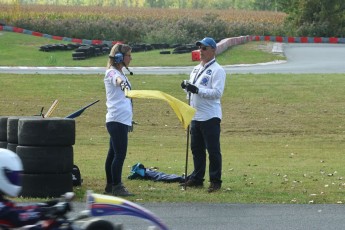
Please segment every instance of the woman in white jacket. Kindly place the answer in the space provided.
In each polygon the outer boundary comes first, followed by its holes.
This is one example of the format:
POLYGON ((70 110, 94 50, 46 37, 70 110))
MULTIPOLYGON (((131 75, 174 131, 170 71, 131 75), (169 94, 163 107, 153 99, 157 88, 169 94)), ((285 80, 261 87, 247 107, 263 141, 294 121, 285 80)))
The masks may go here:
POLYGON ((110 136, 110 141, 108 153, 105 164, 106 178, 106 182, 105 193, 117 196, 128 196, 132 195, 123 184, 121 178, 123 165, 127 154, 128 136, 128 132, 131 130, 133 113, 131 99, 125 96, 125 90, 131 90, 131 84, 123 71, 123 67, 127 68, 131 60, 131 47, 125 44, 115 44, 110 51, 107 68, 104 79, 106 94, 106 104, 107 108, 106 121, 106 126, 110 136))

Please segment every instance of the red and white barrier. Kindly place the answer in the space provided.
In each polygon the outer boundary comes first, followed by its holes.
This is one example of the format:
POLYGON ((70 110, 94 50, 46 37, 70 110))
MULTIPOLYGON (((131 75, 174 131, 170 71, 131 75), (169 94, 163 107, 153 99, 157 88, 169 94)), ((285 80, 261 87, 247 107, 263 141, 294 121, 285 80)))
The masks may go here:
POLYGON ((217 42, 217 46, 216 55, 217 55, 223 52, 229 48, 229 47, 245 43, 249 41, 250 41, 251 37, 248 35, 246 36, 234 37, 228 38, 221 40, 218 44, 217 42))
POLYGON ((34 36, 57 40, 70 42, 82 44, 89 44, 87 45, 95 44, 93 45, 104 44, 113 45, 117 43, 123 43, 120 41, 110 41, 96 40, 92 40, 75 38, 71 38, 59 36, 50 35, 32 31, 16 27, 10 26, 4 26, 0 25, 0 31, 5 31, 12 32, 21 33, 34 36))
POLYGON ((345 43, 345 38, 331 37, 293 37, 273 36, 251 36, 251 40, 254 41, 268 41, 286 43, 345 43))

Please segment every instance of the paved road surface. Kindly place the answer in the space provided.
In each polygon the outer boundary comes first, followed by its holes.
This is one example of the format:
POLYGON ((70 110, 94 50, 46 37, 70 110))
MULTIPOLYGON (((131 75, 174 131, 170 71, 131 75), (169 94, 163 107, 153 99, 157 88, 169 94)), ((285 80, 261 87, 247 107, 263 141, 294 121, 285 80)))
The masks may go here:
POLYGON ((266 64, 247 66, 229 67, 229 72, 238 73, 345 73, 345 67, 344 63, 345 57, 345 44, 293 44, 283 44, 283 50, 287 59, 287 63, 277 64, 266 64))
MULTIPOLYGON (((140 204, 154 213, 172 230, 343 230, 345 227, 345 206, 336 204, 330 205, 326 205, 312 204, 308 205, 290 204, 283 205, 275 204, 215 204, 185 203, 151 204, 140 204)), ((114 216, 110 219, 115 223, 122 223, 125 230, 147 230, 149 226, 153 226, 153 224, 143 219, 127 216, 114 216)), ((85 206, 78 204, 78 208, 85 206)))

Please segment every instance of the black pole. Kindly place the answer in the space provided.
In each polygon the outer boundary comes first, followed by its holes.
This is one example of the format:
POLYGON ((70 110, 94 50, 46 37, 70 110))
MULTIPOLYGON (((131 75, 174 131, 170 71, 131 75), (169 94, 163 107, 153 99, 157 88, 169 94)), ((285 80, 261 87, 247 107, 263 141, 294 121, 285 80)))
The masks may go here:
MULTIPOLYGON (((190 123, 187 128, 187 135, 186 148, 186 152, 185 169, 185 177, 184 190, 186 190, 187 174, 188 172, 187 168, 188 170, 188 160, 189 144, 190 128, 190 123)), ((190 101, 191 93, 189 93, 188 96, 188 105, 190 105, 190 101)))

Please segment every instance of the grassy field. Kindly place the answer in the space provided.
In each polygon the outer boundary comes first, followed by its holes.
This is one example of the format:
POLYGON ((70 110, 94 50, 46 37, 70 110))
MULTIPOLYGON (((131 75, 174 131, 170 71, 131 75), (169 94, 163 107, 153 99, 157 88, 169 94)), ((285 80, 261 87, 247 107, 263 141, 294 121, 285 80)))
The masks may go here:
MULTIPOLYGON (((134 99, 134 120, 139 123, 130 134, 128 154, 123 172, 124 182, 136 196, 129 199, 134 201, 147 202, 220 202, 245 203, 344 203, 345 171, 343 166, 345 141, 344 103, 345 94, 343 88, 345 81, 344 75, 228 75, 225 93, 222 101, 224 118, 222 122, 223 188, 221 192, 214 194, 207 194, 206 189, 190 189, 182 192, 176 183, 168 183, 134 180, 127 180, 131 166, 138 162, 142 163, 148 168, 155 167, 162 172, 180 175, 184 174, 186 141, 186 133, 176 116, 167 103, 156 100, 134 99)), ((16 75, 0 74, 0 115, 33 115, 39 113, 41 106, 48 108, 54 99, 59 99, 59 105, 52 116, 64 117, 80 107, 98 99, 102 100, 90 108, 80 117, 76 119, 77 125, 76 142, 74 146, 75 162, 80 168, 84 182, 81 188, 74 189, 81 198, 87 188, 102 193, 105 181, 104 162, 108 145, 108 135, 105 128, 105 93, 101 75, 72 76, 58 75, 16 75)), ((187 77, 182 75, 172 76, 143 76, 137 75, 130 78, 135 89, 161 90, 181 100, 185 97, 179 86, 180 81, 187 77)), ((192 169, 191 154, 188 168, 192 169)))
MULTIPOLYGON (((184 191, 175 183, 170 184, 158 182, 134 180, 127 180, 132 165, 141 162, 148 168, 156 168, 162 172, 180 175, 184 174, 186 146, 186 133, 173 111, 166 102, 155 100, 134 99, 134 120, 139 123, 130 134, 128 154, 123 172, 124 182, 131 192, 137 194, 130 200, 144 202, 219 202, 244 203, 344 203, 345 176, 344 161, 345 110, 344 103, 345 93, 343 89, 345 79, 343 74, 317 75, 238 75, 227 75, 226 89, 222 100, 223 106, 223 115, 221 139, 223 158, 223 187, 221 192, 209 195, 205 189, 190 189, 184 191)), ((74 189, 81 200, 87 188, 99 193, 103 192, 105 180, 104 162, 108 146, 108 134, 105 128, 105 92, 103 84, 103 75, 32 75, 0 74, 0 115, 37 115, 43 106, 48 109, 55 99, 59 99, 59 105, 51 116, 62 117, 98 99, 101 100, 76 119, 76 142, 74 146, 74 161, 80 168, 84 182, 82 187, 74 189)), ((20 34, 10 45, 16 48, 8 48, 3 37, 18 35, 11 33, 3 33, 0 37, 0 65, 43 65, 45 59, 40 56, 50 54, 38 52, 38 44, 42 45, 42 40, 38 42, 35 37, 20 34)), ((135 90, 159 90, 185 101, 185 96, 179 85, 187 76, 181 75, 153 76, 147 75, 129 76, 135 90)), ((263 57, 255 58, 264 53, 261 48, 267 49, 268 43, 249 43, 231 49, 218 58, 224 58, 222 64, 234 63, 232 57, 236 57, 238 63, 264 62, 263 57)), ((137 66, 144 66, 147 53, 135 53, 133 63, 138 60, 137 66)), ((85 61, 86 65, 104 66, 104 57, 98 57, 103 60, 92 59, 85 61)), ((61 54, 58 64, 75 63, 61 54)), ((189 151, 189 173, 192 168, 191 154, 189 151)), ((157 58, 157 66, 163 62, 162 58, 157 58)), ((178 56, 174 61, 178 62, 184 56, 178 56)), ((269 54, 269 62, 276 57, 269 54)))

